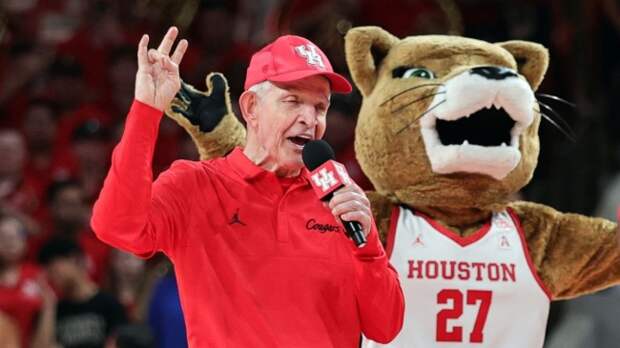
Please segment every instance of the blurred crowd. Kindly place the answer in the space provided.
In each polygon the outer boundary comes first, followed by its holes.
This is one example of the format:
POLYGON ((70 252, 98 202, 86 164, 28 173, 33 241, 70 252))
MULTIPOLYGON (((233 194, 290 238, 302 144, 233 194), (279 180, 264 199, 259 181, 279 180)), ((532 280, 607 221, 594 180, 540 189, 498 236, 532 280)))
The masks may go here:
MULTIPOLYGON (((533 40, 549 47, 552 63, 537 97, 551 108, 558 127, 544 121, 541 130, 541 157, 534 179, 521 196, 566 211, 602 215, 613 220, 620 196, 620 118, 612 102, 620 99, 620 3, 616 0, 510 0, 382 0, 135 0, 3 0, 0 4, 0 342, 7 347, 47 347, 54 339, 66 347, 186 347, 183 319, 172 267, 162 254, 146 261, 98 242, 89 227, 90 211, 108 168, 110 152, 122 132, 124 117, 132 100, 136 64, 136 46, 141 33, 148 33, 157 43, 169 25, 176 25, 191 44, 181 67, 181 78, 202 90, 208 72, 222 71, 229 80, 233 102, 242 91, 246 68, 252 52, 282 33, 305 35, 324 49, 337 71, 347 75, 342 37, 351 26, 379 25, 400 37, 421 34, 458 34, 494 42, 515 39, 533 40), (554 95, 577 104, 573 108, 546 95, 554 95), (574 133, 574 142, 566 133, 574 133)), ((620 291, 615 288, 572 304, 554 306, 548 346, 568 347, 567 342, 588 342, 588 347, 607 347, 619 337, 604 315, 620 312, 620 291)), ((348 96, 334 96, 328 118, 327 140, 361 187, 372 188, 354 159, 353 138, 360 96, 355 93, 348 96)), ((167 168, 173 160, 199 158, 191 139, 173 121, 163 119, 154 162, 155 175, 167 168)))

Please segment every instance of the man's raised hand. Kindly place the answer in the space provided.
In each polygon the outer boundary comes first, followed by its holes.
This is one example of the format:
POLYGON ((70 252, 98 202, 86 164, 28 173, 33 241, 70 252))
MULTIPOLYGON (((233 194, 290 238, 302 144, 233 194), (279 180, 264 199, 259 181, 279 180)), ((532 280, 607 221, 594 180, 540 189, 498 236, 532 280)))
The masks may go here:
POLYGON ((181 81, 179 74, 179 65, 188 46, 187 40, 183 39, 177 45, 172 56, 170 53, 178 33, 177 27, 171 27, 165 35, 157 49, 148 49, 148 45, 149 39, 148 35, 143 35, 138 46, 138 70, 136 75, 135 92, 135 99, 162 111, 165 110, 180 88, 181 81))

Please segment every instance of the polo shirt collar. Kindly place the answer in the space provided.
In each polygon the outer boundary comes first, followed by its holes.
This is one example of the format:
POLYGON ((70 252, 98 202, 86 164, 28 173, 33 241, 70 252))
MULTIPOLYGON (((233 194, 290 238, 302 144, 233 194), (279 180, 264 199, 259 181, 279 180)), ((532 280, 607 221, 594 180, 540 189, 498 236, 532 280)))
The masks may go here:
POLYGON ((233 151, 227 156, 227 160, 230 165, 242 178, 247 179, 251 179, 266 171, 264 169, 256 165, 243 153, 243 149, 240 147, 235 147, 233 151))
MULTIPOLYGON (((275 177, 274 174, 260 167, 255 164, 243 153, 243 149, 240 147, 235 147, 233 151, 227 156, 227 160, 229 164, 243 179, 248 180, 255 178, 262 174, 269 173, 275 177)), ((305 168, 303 168, 300 174, 296 179, 301 181, 308 182, 308 170, 305 168)))

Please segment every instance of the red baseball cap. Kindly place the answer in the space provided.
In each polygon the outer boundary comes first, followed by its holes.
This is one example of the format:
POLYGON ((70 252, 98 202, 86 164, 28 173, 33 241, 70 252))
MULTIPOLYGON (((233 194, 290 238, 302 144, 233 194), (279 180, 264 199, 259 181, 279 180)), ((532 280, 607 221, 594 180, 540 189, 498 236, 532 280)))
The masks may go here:
POLYGON ((277 82, 288 82, 316 75, 324 75, 330 82, 332 92, 339 93, 348 93, 352 91, 352 86, 342 75, 333 72, 333 68, 325 54, 312 42, 302 37, 291 35, 286 35, 280 37, 254 54, 251 59, 247 72, 244 86, 246 90, 256 84, 267 80, 277 82))

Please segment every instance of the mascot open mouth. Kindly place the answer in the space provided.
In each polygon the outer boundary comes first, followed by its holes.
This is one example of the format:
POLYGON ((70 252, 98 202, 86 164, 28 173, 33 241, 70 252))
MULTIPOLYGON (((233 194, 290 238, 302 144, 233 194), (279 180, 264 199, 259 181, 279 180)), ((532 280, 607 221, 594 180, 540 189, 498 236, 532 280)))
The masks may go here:
POLYGON ((535 99, 530 86, 523 79, 517 78, 502 80, 490 80, 467 73, 463 73, 447 81, 444 86, 445 94, 437 94, 429 105, 425 114, 420 120, 420 128, 430 163, 433 171, 440 174, 446 174, 459 172, 485 174, 500 180, 509 174, 520 162, 519 137, 533 121, 535 99))
POLYGON ((436 128, 440 142, 444 145, 454 145, 467 144, 485 146, 506 146, 511 145, 512 141, 511 136, 511 130, 514 126, 516 122, 509 116, 503 108, 484 108, 468 116, 452 121, 438 119, 436 123, 436 128))

